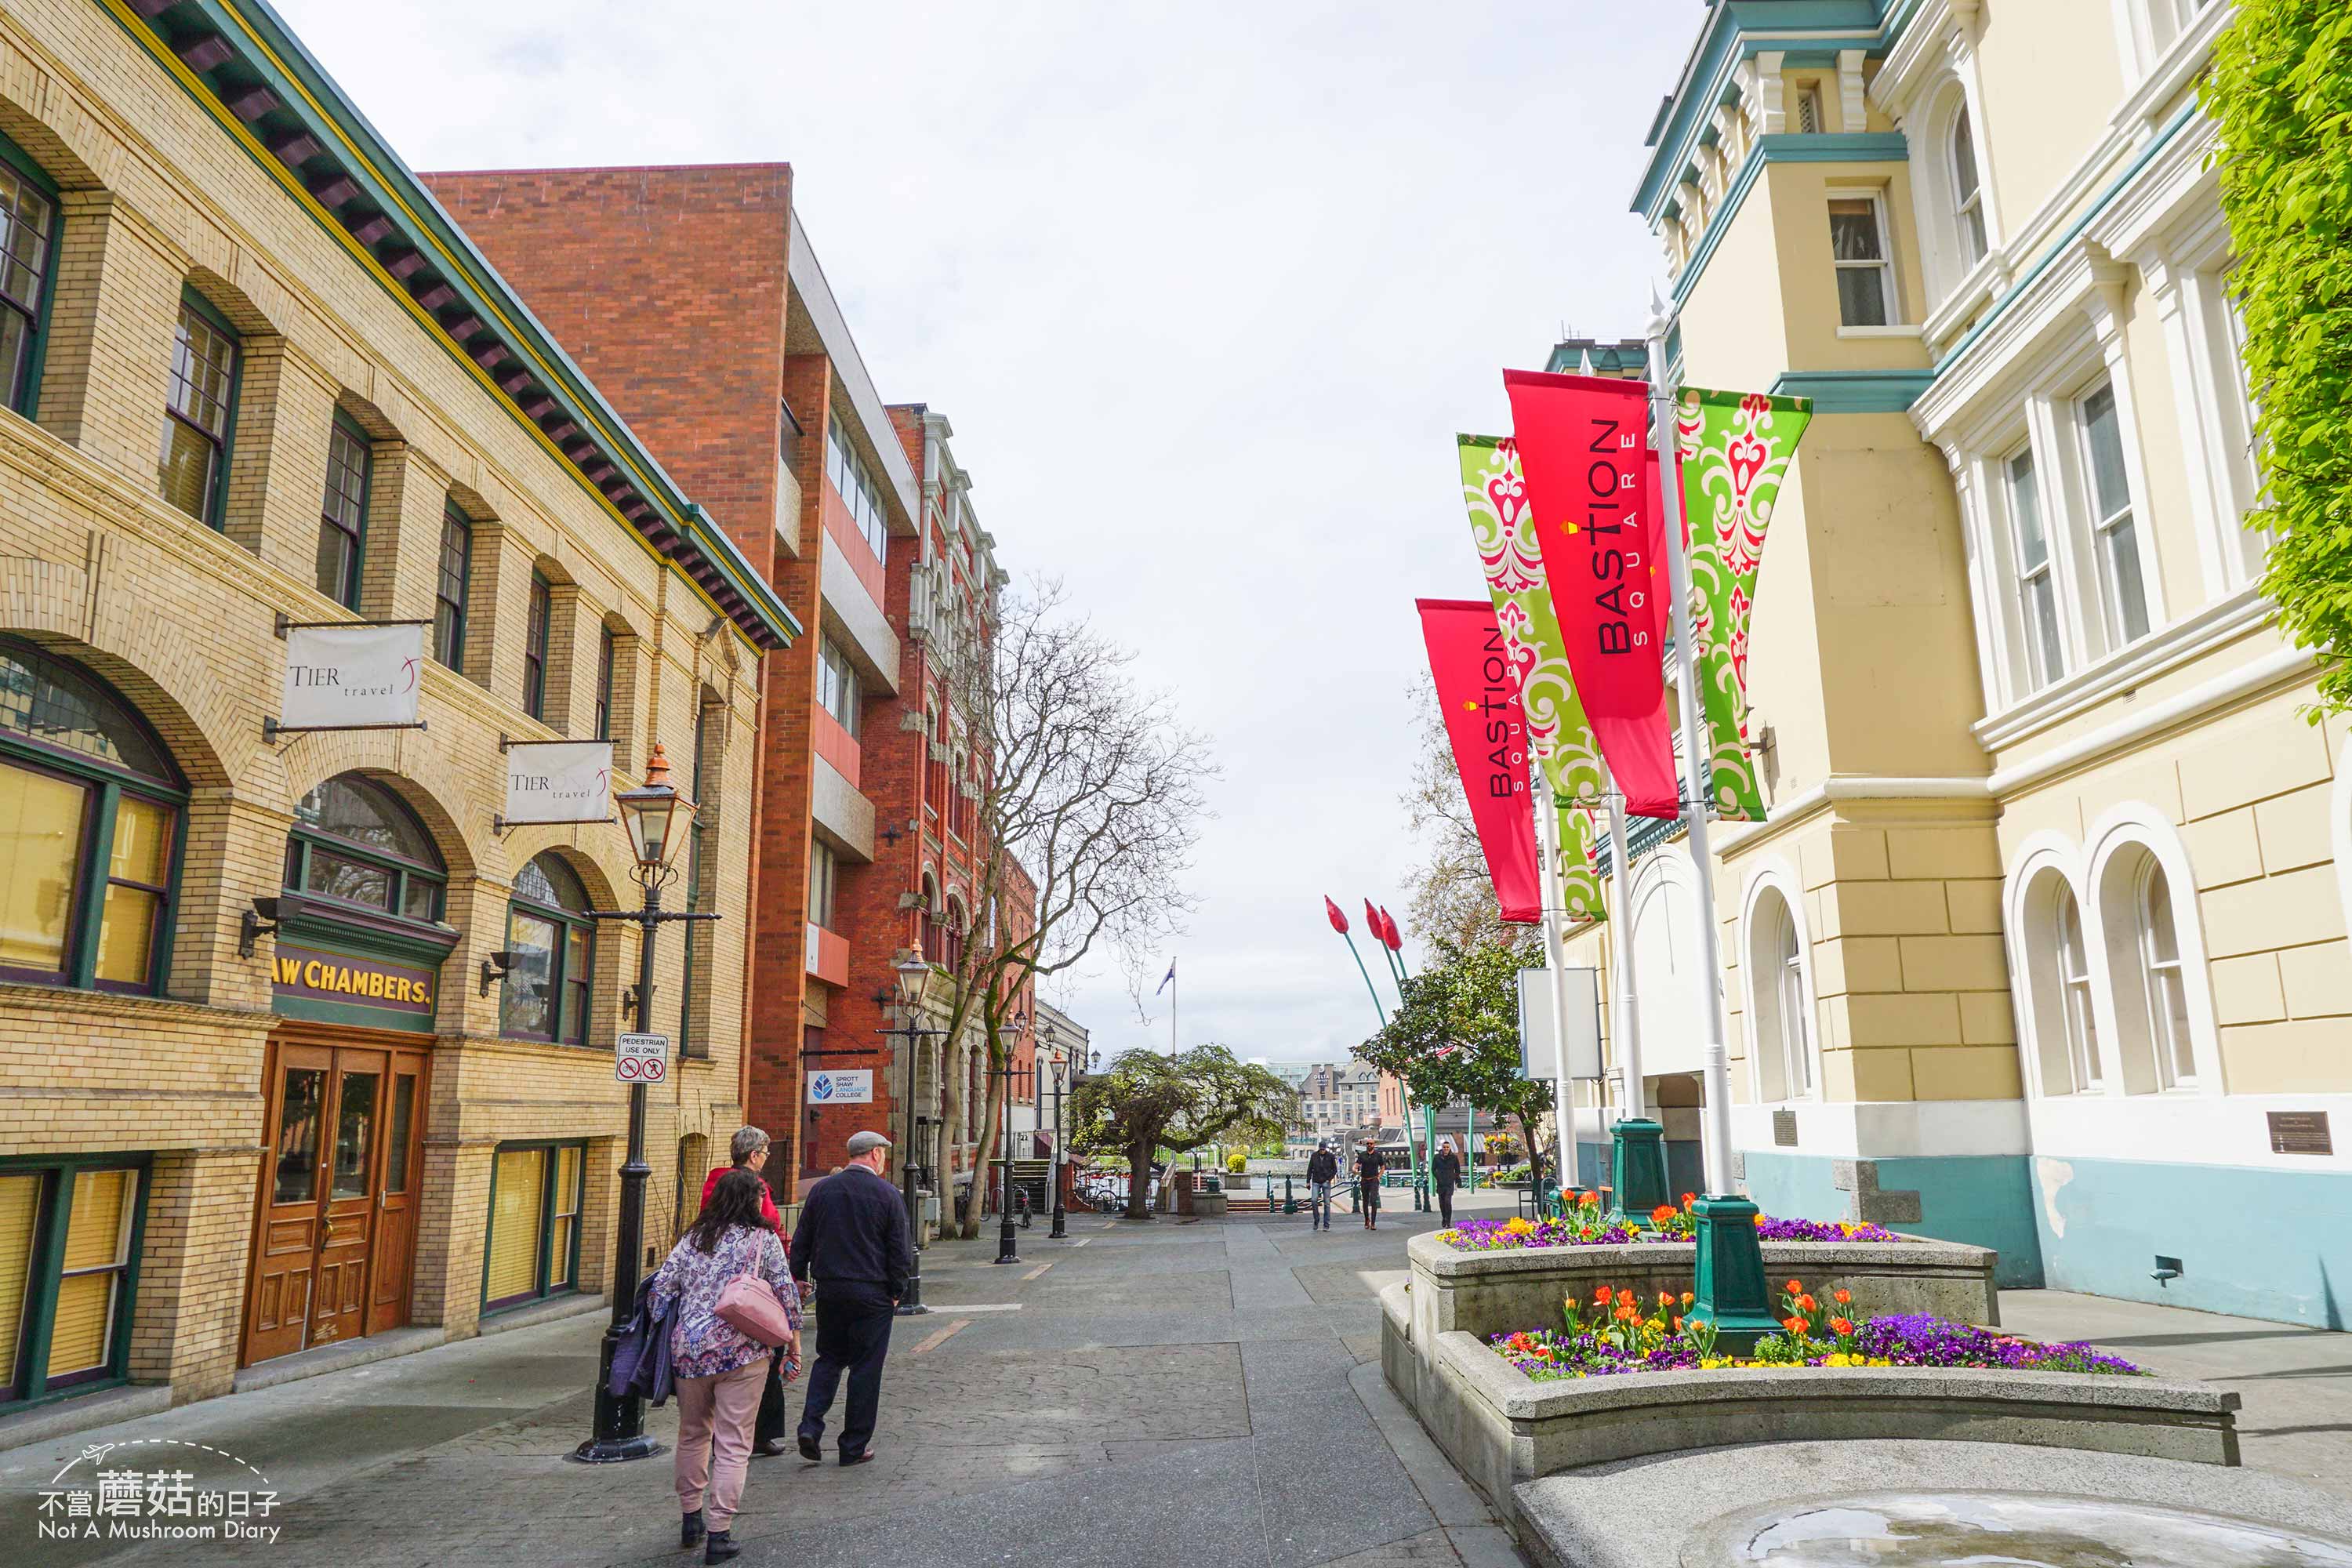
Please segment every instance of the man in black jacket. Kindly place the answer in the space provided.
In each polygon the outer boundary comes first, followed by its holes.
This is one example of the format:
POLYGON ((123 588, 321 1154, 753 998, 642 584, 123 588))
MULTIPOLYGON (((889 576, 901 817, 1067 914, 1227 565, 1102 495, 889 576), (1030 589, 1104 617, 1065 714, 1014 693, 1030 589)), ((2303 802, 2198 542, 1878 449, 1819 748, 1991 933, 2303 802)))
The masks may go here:
POLYGON ((1359 1191, 1359 1205, 1366 1229, 1375 1231, 1385 1162, 1378 1145, 1377 1132, 1367 1132, 1362 1148, 1358 1152, 1354 1162, 1359 1191))
POLYGON ((1460 1182, 1461 1163, 1449 1137, 1441 1141, 1439 1151, 1432 1161, 1432 1173, 1444 1226, 1452 1226, 1453 1195, 1460 1182))
POLYGON ((1322 1139, 1307 1163, 1307 1175, 1310 1192, 1310 1228, 1328 1232, 1330 1227, 1331 1207, 1331 1185, 1339 1173, 1339 1162, 1327 1139, 1322 1139))
POLYGON ((876 1426, 882 1371, 898 1302, 905 1292, 912 1256, 904 1197, 882 1174, 890 1144, 880 1133, 860 1131, 847 1140, 848 1165, 809 1189, 793 1238, 790 1259, 795 1278, 815 1284, 819 1303, 815 1353, 797 1437, 803 1458, 819 1461, 825 1421, 845 1370, 848 1382, 845 1415, 839 1445, 840 1464, 859 1465, 874 1458, 868 1446, 876 1426))

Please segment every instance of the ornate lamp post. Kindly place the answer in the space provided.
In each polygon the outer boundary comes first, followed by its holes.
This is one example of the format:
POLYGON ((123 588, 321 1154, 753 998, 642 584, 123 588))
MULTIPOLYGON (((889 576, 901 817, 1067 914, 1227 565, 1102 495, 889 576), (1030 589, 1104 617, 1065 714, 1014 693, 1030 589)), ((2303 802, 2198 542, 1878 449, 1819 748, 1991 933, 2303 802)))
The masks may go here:
POLYGON ((1000 1256, 993 1261, 1001 1265, 1019 1262, 1013 1209, 1011 1100, 1014 1068, 1012 1056, 1026 1028, 1026 1017, 1016 1010, 999 1026, 998 1036, 1003 1048, 1004 1065, 1002 1070, 1006 1088, 1003 1102, 1003 1173, 1000 1195, 1000 1256))
POLYGON ((930 1310, 921 1300, 920 1258, 923 1249, 919 1243, 921 1226, 920 1200, 918 1186, 918 1123, 915 1102, 919 1042, 943 1032, 922 1026, 922 1004, 931 965, 917 952, 911 952, 895 966, 896 1006, 899 1027, 877 1032, 906 1038, 907 1064, 903 1081, 906 1132, 899 1149, 902 1193, 908 1216, 910 1255, 907 1289, 897 1310, 898 1315, 921 1315, 930 1310))
POLYGON ((1063 1111, 1064 1092, 1070 1077, 1071 1062, 1055 1046, 1055 1029, 1049 1019, 1040 1025, 1041 1043, 1052 1053, 1051 1061, 1055 1096, 1055 1104, 1052 1221, 1048 1239, 1066 1239, 1065 1191, 1068 1173, 1063 1111))
MULTIPOLYGON (((613 1395, 608 1390, 612 1363, 623 1331, 633 1313, 641 1271, 645 1193, 650 1172, 645 1154, 646 1088, 642 1079, 630 1085, 627 1154, 622 1170, 610 1320, 603 1339, 594 1398, 593 1435, 574 1450, 572 1458, 585 1463, 618 1462, 658 1455, 664 1446, 644 1432, 642 1402, 634 1395, 613 1395)), ((660 892, 676 874, 669 863, 678 836, 674 830, 681 807, 689 820, 696 807, 671 784, 664 748, 656 742, 640 788, 617 793, 614 798, 635 853, 634 877, 644 890, 641 910, 591 911, 598 921, 629 921, 640 926, 640 963, 635 1016, 641 1033, 653 1015, 655 934, 659 925, 672 921, 719 919, 717 911, 663 911, 660 892)))

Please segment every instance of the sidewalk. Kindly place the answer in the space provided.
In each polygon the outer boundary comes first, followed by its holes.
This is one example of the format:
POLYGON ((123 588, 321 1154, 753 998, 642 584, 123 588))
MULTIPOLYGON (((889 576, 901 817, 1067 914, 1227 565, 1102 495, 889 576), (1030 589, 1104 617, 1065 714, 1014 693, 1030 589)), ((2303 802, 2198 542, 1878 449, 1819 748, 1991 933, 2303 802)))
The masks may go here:
MULTIPOLYGON (((1401 1276, 1405 1236, 1434 1221, 1392 1207, 1376 1236, 1345 1215, 1320 1236, 1300 1216, 1137 1225, 1074 1214, 1068 1242, 1048 1243, 1044 1221, 1021 1235, 1021 1266, 995 1268, 995 1239, 938 1245, 924 1256, 925 1295, 934 1312, 897 1324, 873 1464, 855 1469, 755 1458, 738 1529, 745 1568, 867 1568, 885 1562, 992 1563, 1178 1563, 1202 1568, 1402 1568, 1406 1564, 1516 1565, 1503 1532, 1379 1382, 1377 1287, 1401 1276)), ((475 1340, 0 1454, 0 1541, 11 1563, 240 1562, 393 1568, 429 1564, 679 1563, 669 1459, 594 1469, 562 1458, 589 1429, 589 1394, 601 1319, 586 1318, 475 1340), (37 1492, 87 1444, 162 1438, 205 1444, 247 1461, 278 1491, 282 1541, 152 1544, 129 1549, 35 1540, 37 1492)), ((675 1406, 649 1413, 649 1426, 667 1441, 675 1429, 675 1406)))

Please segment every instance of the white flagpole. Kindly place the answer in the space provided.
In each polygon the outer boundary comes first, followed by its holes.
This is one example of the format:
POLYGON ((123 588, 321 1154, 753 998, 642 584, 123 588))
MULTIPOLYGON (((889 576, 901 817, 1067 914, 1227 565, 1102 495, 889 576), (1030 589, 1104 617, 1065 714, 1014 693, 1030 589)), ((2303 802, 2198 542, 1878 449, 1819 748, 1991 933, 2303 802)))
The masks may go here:
POLYGON ((1538 769, 1530 793, 1534 800, 1541 881, 1541 929, 1547 963, 1551 978, 1555 1028, 1554 1106, 1558 1166, 1556 1182, 1562 1194, 1570 1190, 1575 1143, 1566 1040, 1569 1003, 1565 968, 1565 901, 1556 799, 1538 769))
POLYGON ((1615 960, 1616 1002, 1612 1018, 1616 1058, 1622 1083, 1621 1119, 1640 1121, 1645 1114, 1645 1094, 1642 1061, 1639 1008, 1632 941, 1630 895, 1632 874, 1624 828, 1623 798, 1606 773, 1603 763, 1612 871, 1617 891, 1616 928, 1609 940, 1615 960))
POLYGON ((1681 500, 1675 429, 1675 405, 1666 361, 1666 337, 1671 324, 1664 300, 1654 290, 1647 349, 1653 440, 1662 458, 1662 522, 1668 563, 1683 735, 1687 840, 1694 870, 1704 1078, 1704 1172, 1709 1196, 1733 1196, 1730 1153, 1732 1136, 1727 1052, 1718 988, 1720 970, 1706 807, 1712 797, 1711 754, 1706 743, 1705 705, 1698 682, 1690 597, 1690 571, 1682 539, 1681 500))

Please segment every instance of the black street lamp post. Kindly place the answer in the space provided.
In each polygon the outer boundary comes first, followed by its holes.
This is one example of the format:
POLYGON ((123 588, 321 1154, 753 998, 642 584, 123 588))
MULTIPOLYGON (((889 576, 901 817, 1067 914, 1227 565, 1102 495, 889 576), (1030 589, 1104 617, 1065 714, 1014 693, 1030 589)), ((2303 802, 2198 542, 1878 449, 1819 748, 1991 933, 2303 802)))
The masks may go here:
POLYGON ((921 1005, 931 965, 915 951, 896 964, 896 1005, 900 1027, 877 1032, 906 1038, 907 1061, 903 1085, 906 1132, 899 1152, 902 1193, 908 1218, 910 1256, 907 1289, 897 1308, 898 1315, 922 1315, 931 1311, 922 1301, 920 1269, 922 1218, 918 1184, 920 1120, 916 1115, 916 1090, 919 1042, 943 1032, 921 1026, 921 1005))
POLYGON ((1068 1173, 1063 1111, 1064 1090, 1069 1077, 1070 1063, 1055 1046, 1055 1031, 1050 1019, 1040 1023, 1040 1041, 1053 1054, 1051 1059, 1055 1096, 1055 1104, 1052 1221, 1048 1239, 1066 1239, 1065 1191, 1068 1173))
MULTIPOLYGON (((659 1455, 665 1447, 644 1431, 642 1401, 635 1395, 614 1395, 609 1389, 612 1365, 625 1328, 632 1316, 641 1273, 646 1186, 651 1172, 646 1158, 646 1086, 641 1079, 630 1084, 627 1155, 623 1168, 612 1288, 612 1312, 601 1346, 592 1437, 579 1445, 571 1458, 585 1464, 619 1462, 659 1455)), ((645 891, 640 910, 592 910, 598 921, 629 921, 640 927, 640 963, 635 1002, 636 1023, 642 1034, 653 1015, 655 934, 659 925, 672 921, 718 920, 717 911, 664 911, 660 891, 675 874, 669 865, 672 825, 681 805, 690 819, 695 808, 670 783, 663 747, 655 743, 642 786, 614 795, 636 858, 633 874, 645 891)))
POLYGON ((1012 1091, 1015 1070, 1012 1056, 1026 1028, 1026 1019, 1016 1010, 1001 1024, 997 1032, 1003 1049, 1004 1066, 1000 1071, 1006 1084, 1003 1102, 1003 1172, 1000 1194, 1000 1255, 993 1262, 1002 1265, 1019 1262, 1013 1206, 1012 1091))

